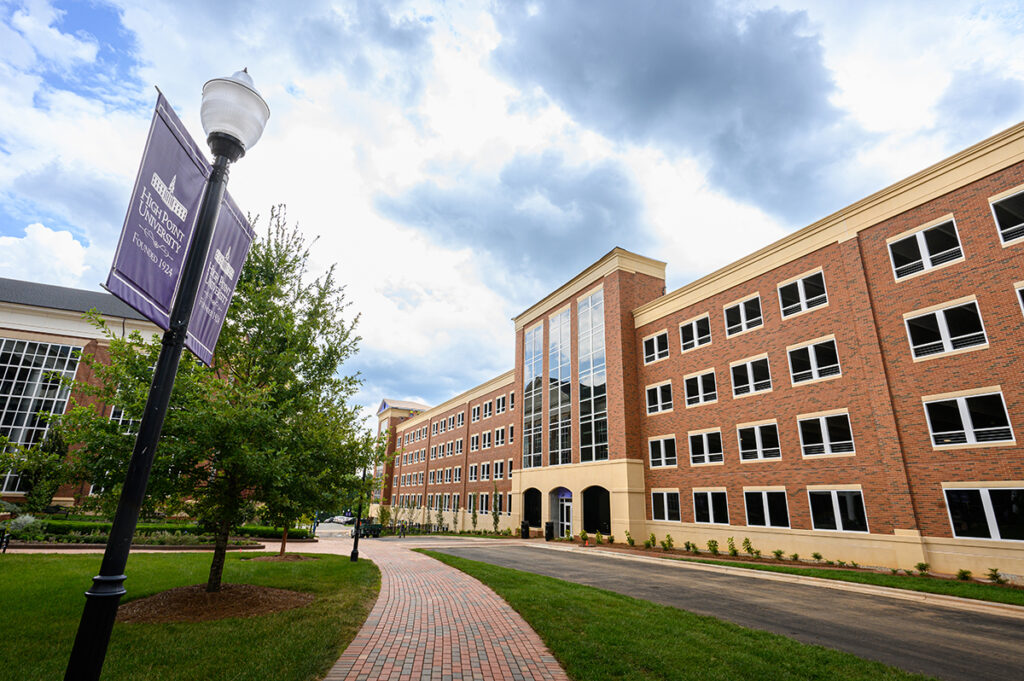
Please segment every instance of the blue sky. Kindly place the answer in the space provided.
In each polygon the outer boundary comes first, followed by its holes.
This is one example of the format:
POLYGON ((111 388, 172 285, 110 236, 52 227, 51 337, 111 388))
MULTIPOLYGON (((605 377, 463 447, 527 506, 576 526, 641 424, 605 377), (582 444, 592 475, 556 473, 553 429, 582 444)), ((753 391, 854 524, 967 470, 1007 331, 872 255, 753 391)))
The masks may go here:
POLYGON ((289 218, 319 242, 314 253, 318 270, 336 263, 361 326, 362 350, 349 369, 361 371, 365 382, 359 399, 371 409, 383 396, 437 403, 513 366, 512 317, 617 245, 667 261, 670 290, 721 266, 1024 118, 1024 16, 1015 2, 614 2, 610 0, 545 2, 311 1, 301 3, 183 0, 45 2, 0 1, 0 275, 95 289, 104 278, 123 218, 158 86, 196 136, 201 133, 197 110, 202 82, 247 66, 273 110, 264 138, 232 171, 231 191, 245 211, 264 215, 277 203, 287 203, 289 218))

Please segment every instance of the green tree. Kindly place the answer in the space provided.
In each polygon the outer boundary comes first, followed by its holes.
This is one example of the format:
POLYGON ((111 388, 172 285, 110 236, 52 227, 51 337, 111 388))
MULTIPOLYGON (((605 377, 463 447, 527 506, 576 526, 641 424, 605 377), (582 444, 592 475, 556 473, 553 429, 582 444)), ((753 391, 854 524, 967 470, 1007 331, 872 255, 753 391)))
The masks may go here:
POLYGON ((478 523, 478 510, 479 494, 474 492, 471 496, 471 507, 472 505, 471 522, 474 533, 476 531, 478 523))
MULTIPOLYGON (((211 368, 183 356, 147 494, 148 506, 178 500, 215 536, 215 548, 206 590, 219 591, 230 530, 253 514, 258 503, 285 528, 354 483, 354 471, 372 460, 374 449, 359 442, 357 409, 347 404, 359 384, 357 377, 341 375, 342 364, 356 351, 355 320, 346 321, 344 290, 335 280, 333 269, 318 278, 308 276, 310 246, 296 228, 288 226, 283 207, 272 209, 265 232, 255 241, 240 276, 211 368)), ((91 357, 87 362, 102 382, 95 394, 103 403, 120 405, 129 417, 141 414, 159 347, 157 338, 145 343, 137 334, 121 340, 111 336, 110 361, 107 366, 91 357)), ((94 479, 104 483, 104 498, 116 500, 133 439, 87 406, 73 408, 69 423, 69 441, 83 443, 80 453, 94 479)))
POLYGON ((498 509, 498 492, 496 482, 493 484, 493 488, 491 508, 492 523, 493 527, 493 532, 497 535, 500 518, 500 513, 498 509))
POLYGON ((82 479, 83 472, 76 459, 68 458, 68 448, 58 424, 54 423, 48 430, 43 440, 31 446, 25 447, 10 445, 5 438, 0 438, 0 451, 7 451, 0 459, 0 469, 14 468, 18 470, 23 488, 27 490, 24 502, 24 511, 38 513, 50 506, 54 495, 61 485, 78 482, 82 479))

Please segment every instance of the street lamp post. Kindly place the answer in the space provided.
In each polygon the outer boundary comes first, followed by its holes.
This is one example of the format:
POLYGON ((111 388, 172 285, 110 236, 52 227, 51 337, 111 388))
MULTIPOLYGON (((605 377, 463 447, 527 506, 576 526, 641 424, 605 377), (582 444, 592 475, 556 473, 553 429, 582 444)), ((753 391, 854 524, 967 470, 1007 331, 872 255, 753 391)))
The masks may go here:
POLYGON ((363 503, 362 489, 365 485, 366 475, 366 470, 364 467, 362 477, 363 485, 361 486, 355 526, 355 535, 353 545, 353 549, 350 554, 350 562, 357 562, 359 557, 358 544, 361 532, 361 519, 363 503))
POLYGON ((269 108, 254 86, 251 78, 244 69, 230 77, 211 80, 204 85, 200 117, 215 159, 201 203, 193 240, 182 269, 182 276, 160 352, 139 430, 99 573, 86 593, 86 602, 66 671, 65 681, 95 681, 99 679, 120 600, 124 594, 125 568, 166 413, 211 240, 228 180, 228 165, 239 158, 259 140, 269 116, 269 108))

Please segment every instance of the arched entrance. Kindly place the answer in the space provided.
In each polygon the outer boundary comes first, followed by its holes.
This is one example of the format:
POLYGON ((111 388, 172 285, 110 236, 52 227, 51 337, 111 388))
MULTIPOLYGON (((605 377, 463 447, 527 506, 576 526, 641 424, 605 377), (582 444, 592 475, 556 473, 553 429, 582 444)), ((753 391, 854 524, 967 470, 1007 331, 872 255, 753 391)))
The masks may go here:
POLYGON ((573 500, 571 491, 563 487, 559 487, 550 492, 550 505, 552 517, 555 528, 555 536, 559 538, 564 538, 572 536, 572 512, 573 500))
POLYGON ((527 522, 529 526, 538 528, 542 526, 542 499, 541 492, 535 488, 528 488, 523 494, 523 520, 527 522))
POLYGON ((598 486, 593 486, 584 490, 582 495, 583 509, 583 530, 589 533, 599 532, 607 536, 611 533, 610 522, 610 494, 605 488, 598 486))

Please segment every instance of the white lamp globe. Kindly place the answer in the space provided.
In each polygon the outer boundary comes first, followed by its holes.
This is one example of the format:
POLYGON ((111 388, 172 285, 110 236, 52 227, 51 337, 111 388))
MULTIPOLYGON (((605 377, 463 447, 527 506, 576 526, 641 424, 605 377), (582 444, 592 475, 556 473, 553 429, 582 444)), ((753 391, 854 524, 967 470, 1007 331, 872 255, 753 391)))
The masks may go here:
POLYGON ((218 133, 230 136, 240 143, 244 151, 255 145, 261 136, 270 114, 268 105, 256 89, 246 68, 229 77, 212 79, 203 86, 200 116, 204 130, 208 136, 218 133))

